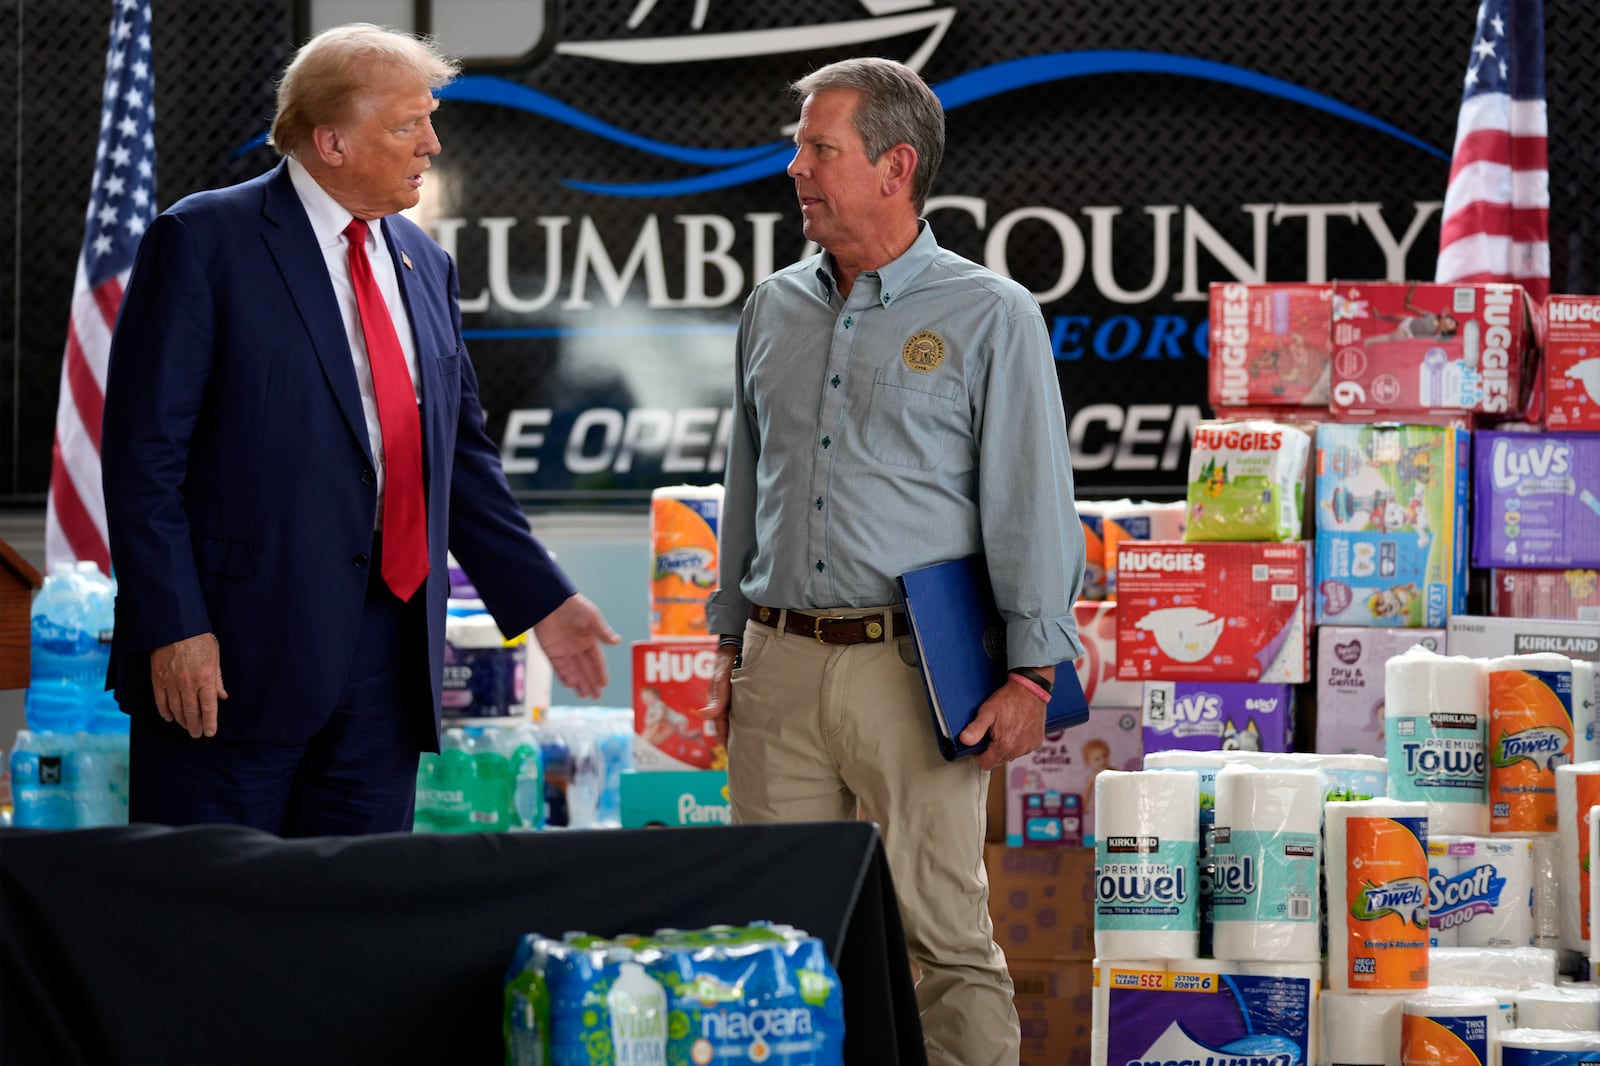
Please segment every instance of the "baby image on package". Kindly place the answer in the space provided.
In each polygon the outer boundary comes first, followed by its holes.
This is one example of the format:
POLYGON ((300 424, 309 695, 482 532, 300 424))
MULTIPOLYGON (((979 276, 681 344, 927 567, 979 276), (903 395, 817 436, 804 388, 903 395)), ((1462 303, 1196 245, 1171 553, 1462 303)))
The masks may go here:
POLYGON ((1411 627, 1438 626, 1464 607, 1467 433, 1449 426, 1387 425, 1324 425, 1318 428, 1315 581, 1316 619, 1319 624, 1411 627))
POLYGON ((1284 541, 1300 539, 1304 476, 1311 447, 1310 435, 1294 427, 1266 421, 1214 422, 1202 422, 1195 430, 1189 472, 1187 524, 1184 539, 1195 542, 1284 541))

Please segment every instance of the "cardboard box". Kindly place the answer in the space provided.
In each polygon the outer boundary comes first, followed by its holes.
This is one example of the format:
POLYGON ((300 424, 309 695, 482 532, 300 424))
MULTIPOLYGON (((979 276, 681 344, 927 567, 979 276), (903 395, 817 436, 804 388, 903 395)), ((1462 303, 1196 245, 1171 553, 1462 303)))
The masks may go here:
POLYGON ((1306 543, 1188 543, 1169 541, 1125 545, 1122 550, 1118 621, 1118 677, 1125 680, 1192 680, 1300 683, 1309 678, 1310 612, 1308 586, 1311 546, 1306 543))
POLYGON ((1199 681, 1147 681, 1143 687, 1142 718, 1144 751, 1180 750, 1286 752, 1293 748, 1294 698, 1292 686, 1281 685, 1199 681))
POLYGON ((1390 629, 1365 627, 1319 626, 1317 632, 1316 751, 1325 754, 1355 754, 1386 755, 1383 727, 1387 659, 1417 645, 1442 654, 1446 644, 1444 629, 1390 629))
POLYGON ((1329 398, 1332 286, 1328 284, 1248 284, 1235 282, 1210 285, 1210 350, 1208 396, 1214 409, 1257 405, 1326 406, 1329 398))
POLYGON ((1009 959, 1056 960, 1090 960, 1093 956, 1094 848, 1054 850, 1013 848, 988 843, 983 854, 990 887, 990 909, 996 941, 1009 959))
POLYGON ((1069 961, 1014 959, 1008 957, 1007 963, 1014 986, 1014 998, 1021 1030, 1021 1066, 1089 1066, 1093 988, 1093 966, 1086 960, 1069 961))
POLYGON ((1546 299, 1547 337, 1545 347, 1545 425, 1552 430, 1600 431, 1600 296, 1552 295, 1546 299))
POLYGON ((1006 788, 1005 841, 1012 847, 1078 848, 1095 844, 1093 783, 1101 770, 1137 770, 1143 766, 1138 711, 1133 708, 1092 708, 1087 723, 1047 736, 1040 749, 1014 760, 1005 768, 1006 788))
POLYGON ((1319 426, 1316 461, 1316 616, 1318 624, 1420 627, 1441 627, 1450 615, 1466 609, 1466 519, 1470 436, 1459 429, 1408 424, 1330 425, 1319 426))
POLYGON ((1477 435, 1473 561, 1475 566, 1555 569, 1600 567, 1600 435, 1579 433, 1518 433, 1484 432, 1477 435))
POLYGON ((1491 608, 1494 615, 1505 617, 1540 618, 1600 621, 1600 572, 1593 569, 1547 570, 1497 569, 1492 571, 1491 608))
POLYGON ((1549 652, 1565 655, 1570 658, 1600 663, 1600 622, 1470 616, 1459 616, 1451 619, 1448 626, 1447 653, 1486 659, 1517 654, 1549 652))
POLYGON ((1117 609, 1115 601, 1090 603, 1081 601, 1074 605, 1074 616, 1086 654, 1073 662, 1090 707, 1136 707, 1143 691, 1137 682, 1122 681, 1117 678, 1117 609))
POLYGON ((723 770, 683 771, 645 771, 631 770, 620 774, 620 818, 622 827, 728 825, 732 823, 731 808, 727 792, 727 773, 723 770))
POLYGON ((1536 361, 1534 307, 1521 286, 1509 283, 1451 284, 1335 281, 1332 312, 1333 349, 1331 407, 1340 418, 1375 419, 1413 411, 1461 410, 1509 418, 1521 414, 1530 398, 1536 361))
POLYGON ((634 767, 643 770, 677 770, 714 769, 726 766, 726 753, 712 732, 712 724, 693 713, 705 703, 717 655, 715 639, 681 639, 637 642, 632 645, 634 729, 633 747, 634 767))

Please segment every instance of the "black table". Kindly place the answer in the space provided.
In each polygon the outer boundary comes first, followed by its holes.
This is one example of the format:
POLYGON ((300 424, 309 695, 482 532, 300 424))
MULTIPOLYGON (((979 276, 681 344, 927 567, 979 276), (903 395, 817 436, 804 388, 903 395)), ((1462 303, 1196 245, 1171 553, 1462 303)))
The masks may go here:
POLYGON ((579 930, 604 935, 766 920, 791 924, 823 939, 841 979, 846 1019, 846 1058, 854 1066, 926 1063, 897 906, 877 827, 856 822, 651 830, 326 838, 292 841, 236 827, 169 828, 145 825, 76 831, 0 830, 0 1062, 24 1063, 493 1063, 501 1060, 500 1007, 503 976, 520 934, 579 930))

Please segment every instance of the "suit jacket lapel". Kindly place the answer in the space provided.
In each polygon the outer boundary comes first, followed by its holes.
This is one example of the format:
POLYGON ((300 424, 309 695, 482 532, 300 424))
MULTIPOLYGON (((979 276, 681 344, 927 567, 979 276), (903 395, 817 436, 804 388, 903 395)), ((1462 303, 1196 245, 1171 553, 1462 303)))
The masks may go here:
POLYGON ((284 162, 280 166, 265 187, 263 213, 269 224, 262 235, 298 310, 324 374, 351 431, 369 462, 373 460, 352 356, 323 253, 319 247, 284 162))
POLYGON ((401 239, 384 218, 381 230, 394 265, 399 288, 409 320, 416 359, 421 399, 425 470, 430 474, 433 463, 432 448, 434 437, 432 427, 434 408, 438 399, 434 381, 428 372, 434 356, 422 339, 430 333, 423 327, 435 312, 430 290, 418 277, 413 265, 414 261, 401 243, 401 239))

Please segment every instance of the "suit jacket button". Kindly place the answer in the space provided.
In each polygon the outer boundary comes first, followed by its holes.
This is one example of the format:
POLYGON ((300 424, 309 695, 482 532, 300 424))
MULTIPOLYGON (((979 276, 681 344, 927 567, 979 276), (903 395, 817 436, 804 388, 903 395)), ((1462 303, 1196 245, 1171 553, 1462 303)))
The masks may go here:
POLYGON ((354 566, 359 569, 365 568, 369 565, 370 559, 367 553, 357 553, 352 560, 354 566))
POLYGON ((360 476, 360 481, 363 486, 372 486, 375 482, 375 474, 373 470, 369 469, 362 469, 360 476))

